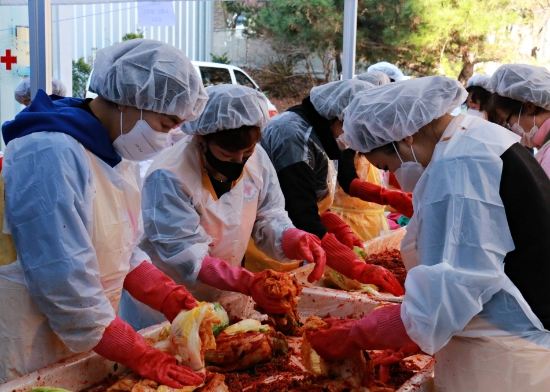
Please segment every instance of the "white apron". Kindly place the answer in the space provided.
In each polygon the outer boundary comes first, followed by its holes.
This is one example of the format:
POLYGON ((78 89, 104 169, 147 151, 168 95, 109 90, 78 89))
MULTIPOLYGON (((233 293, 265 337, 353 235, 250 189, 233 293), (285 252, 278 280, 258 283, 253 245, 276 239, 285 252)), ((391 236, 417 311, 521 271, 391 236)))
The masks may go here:
MULTIPOLYGON (((119 304, 124 279, 130 269, 130 260, 136 240, 141 201, 135 170, 132 163, 124 160, 113 169, 87 150, 96 192, 93 202, 93 230, 92 241, 97 256, 100 272, 100 280, 106 295, 116 312, 119 304)), ((18 261, 0 268, 0 293, 11 293, 0 301, 0 313, 21 309, 22 311, 10 318, 0 319, 3 323, 0 327, 0 348, 2 367, 6 371, 0 377, 5 382, 32 372, 74 355, 52 330, 46 317, 39 309, 31 298, 18 261)))
MULTIPOLYGON (((454 335, 448 343, 435 354, 435 391, 440 392, 509 391, 533 391, 537 392, 550 391, 550 350, 529 340, 510 334, 495 327, 476 315, 461 333, 454 335)), ((418 234, 418 224, 415 213, 407 226, 407 232, 401 243, 401 252, 405 267, 409 270, 419 265, 416 242, 418 234)), ((542 330, 542 324, 532 311, 515 285, 506 277, 507 281, 503 289, 512 295, 518 302, 528 318, 538 328, 542 330)), ((468 117, 458 118, 444 132, 441 141, 449 140, 458 128, 467 129, 472 119, 468 117)), ((545 331, 540 331, 540 344, 547 344, 548 338, 545 331)), ((538 341, 535 336, 532 341, 538 341)))
MULTIPOLYGON (((241 177, 234 182, 231 190, 218 199, 211 183, 209 176, 204 172, 201 153, 197 138, 188 137, 174 145, 171 149, 178 149, 178 159, 173 159, 174 154, 161 155, 155 160, 154 169, 165 169, 169 170, 177 175, 184 187, 184 193, 193 201, 193 205, 200 217, 200 224, 211 239, 208 254, 212 257, 220 258, 235 266, 240 266, 247 249, 257 215, 260 192, 263 183, 262 174, 257 151, 251 156, 244 167, 241 177)), ((184 285, 198 301, 217 301, 224 292, 202 283, 193 284, 182 280, 178 273, 169 265, 161 261, 156 252, 152 247, 142 249, 150 255, 154 265, 171 277, 178 284, 184 285)))

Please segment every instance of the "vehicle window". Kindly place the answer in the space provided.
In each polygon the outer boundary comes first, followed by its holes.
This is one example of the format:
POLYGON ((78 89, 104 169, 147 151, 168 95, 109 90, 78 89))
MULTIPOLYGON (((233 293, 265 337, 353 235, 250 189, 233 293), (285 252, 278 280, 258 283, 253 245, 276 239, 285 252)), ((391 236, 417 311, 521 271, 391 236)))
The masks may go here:
POLYGON ((252 81, 243 73, 239 71, 235 70, 234 69, 235 79, 236 77, 237 84, 256 89, 256 87, 252 81))
POLYGON ((214 85, 225 84, 232 84, 232 80, 228 69, 223 68, 207 67, 202 67, 201 65, 200 69, 202 76, 203 85, 206 87, 214 85))

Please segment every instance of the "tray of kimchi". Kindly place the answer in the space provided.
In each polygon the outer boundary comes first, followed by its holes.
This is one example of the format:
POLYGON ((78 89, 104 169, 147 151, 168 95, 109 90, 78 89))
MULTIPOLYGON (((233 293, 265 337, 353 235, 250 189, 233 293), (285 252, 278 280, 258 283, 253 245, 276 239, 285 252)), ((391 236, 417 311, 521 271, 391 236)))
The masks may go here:
MULTIPOLYGON (((341 361, 326 361, 319 357, 307 340, 305 331, 324 327, 323 317, 360 318, 375 308, 374 301, 357 299, 347 292, 328 292, 311 294, 287 273, 269 271, 265 273, 264 290, 279 298, 285 310, 284 314, 270 314, 257 307, 250 297, 233 293, 221 298, 219 302, 211 303, 202 302, 194 309, 181 312, 171 324, 166 322, 140 331, 148 344, 173 356, 183 364, 205 375, 204 384, 177 390, 145 379, 118 364, 109 361, 92 352, 75 356, 0 386, 0 391, 21 392, 42 386, 61 388, 76 392, 190 392, 236 391, 264 392, 279 391, 356 392, 374 391, 379 392, 408 391, 425 392, 433 390, 433 358, 413 346, 405 350, 401 360, 387 363, 386 359, 393 353, 384 351, 363 351, 341 361)), ((389 302, 378 306, 395 306, 389 302)))
MULTIPOLYGON (((368 298, 376 302, 393 302, 398 303, 402 302, 403 296, 397 297, 389 293, 383 292, 377 286, 370 284, 363 284, 355 280, 348 278, 327 266, 324 271, 323 278, 318 281, 311 283, 306 280, 313 269, 314 264, 309 264, 292 271, 291 275, 295 277, 302 286, 313 295, 317 292, 346 292, 352 295, 353 298, 368 298)), ((407 273, 399 251, 401 242, 406 232, 406 228, 404 227, 387 234, 373 239, 364 243, 364 250, 356 246, 354 250, 358 257, 367 263, 382 266, 391 272, 404 289, 404 284, 407 273)))

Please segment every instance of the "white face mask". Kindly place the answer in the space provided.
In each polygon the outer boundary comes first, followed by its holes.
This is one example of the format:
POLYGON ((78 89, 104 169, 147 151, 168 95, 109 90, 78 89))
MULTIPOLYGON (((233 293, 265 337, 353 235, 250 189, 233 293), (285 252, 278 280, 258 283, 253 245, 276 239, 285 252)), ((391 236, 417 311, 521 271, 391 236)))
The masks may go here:
POLYGON ((117 137, 113 143, 115 149, 123 158, 134 161, 144 161, 152 158, 162 150, 165 146, 168 134, 155 131, 146 121, 142 119, 142 109, 141 112, 141 117, 131 131, 126 134, 122 134, 122 112, 120 112, 120 123, 121 135, 117 137))
POLYGON ((536 118, 537 117, 533 116, 533 122, 534 122, 533 126, 529 132, 525 132, 521 125, 519 123, 521 116, 522 105, 521 105, 517 123, 513 124, 510 128, 510 130, 519 136, 521 136, 521 140, 520 143, 525 146, 531 148, 536 147, 532 140, 539 128, 536 125, 536 118))
POLYGON ((468 108, 466 113, 469 115, 470 115, 486 119, 486 113, 487 112, 474 109, 472 109, 468 108))
POLYGON ((336 140, 337 143, 339 148, 341 151, 345 150, 349 148, 349 143, 348 145, 346 137, 344 133, 343 133, 337 137, 336 140))
POLYGON ((403 191, 412 193, 418 181, 422 175, 425 169, 416 159, 412 145, 411 149, 415 162, 403 162, 394 143, 392 143, 397 154, 402 164, 394 173, 397 180, 403 191))

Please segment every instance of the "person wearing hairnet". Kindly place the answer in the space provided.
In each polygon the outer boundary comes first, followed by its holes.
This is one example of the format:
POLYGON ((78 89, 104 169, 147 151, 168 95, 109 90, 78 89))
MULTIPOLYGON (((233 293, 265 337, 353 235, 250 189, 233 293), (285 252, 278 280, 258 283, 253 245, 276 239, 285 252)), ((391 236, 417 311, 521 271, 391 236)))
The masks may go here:
POLYGON ((391 81, 389 77, 386 73, 379 71, 369 71, 357 75, 353 78, 360 80, 373 84, 375 86, 391 83, 391 81))
MULTIPOLYGON (((320 239, 327 256, 327 265, 348 277, 358 280, 363 283, 372 283, 384 290, 396 295, 401 295, 404 291, 391 273, 384 268, 364 263, 353 251, 354 246, 362 246, 362 242, 345 222, 332 212, 328 211, 333 201, 336 182, 336 173, 332 160, 342 160, 342 151, 348 148, 347 143, 343 136, 341 114, 356 93, 372 88, 371 84, 355 79, 329 83, 312 89, 311 96, 304 99, 302 103, 271 119, 270 123, 265 127, 261 144, 274 165, 285 199, 285 207, 292 222, 298 228, 315 235, 320 239)), ((338 180, 344 191, 354 197, 386 204, 388 195, 393 201, 406 202, 407 196, 401 192, 389 191, 378 186, 358 180, 353 161, 355 154, 352 150, 347 168, 338 170, 338 180)))
POLYGON ((404 75, 400 69, 395 65, 388 62, 382 61, 384 62, 379 62, 371 65, 367 68, 367 72, 372 72, 377 71, 382 72, 388 76, 391 82, 397 82, 403 80, 404 75))
MULTIPOLYGON (((18 85, 14 91, 14 97, 16 101, 25 106, 29 106, 31 102, 31 98, 30 77, 27 77, 18 85)), ((65 86, 59 79, 52 78, 52 94, 64 97, 68 94, 65 86)))
POLYGON ((547 261, 550 253, 550 205, 547 198, 550 193, 550 181, 532 155, 518 143, 520 138, 504 128, 477 117, 461 114, 455 117, 448 114, 465 100, 467 93, 458 81, 442 76, 430 76, 360 92, 344 112, 344 129, 351 147, 366 153, 366 157, 377 167, 396 172, 398 180, 414 183, 413 201, 415 211, 401 245, 401 252, 408 274, 405 284, 406 292, 402 304, 374 310, 361 320, 329 319, 330 328, 307 335, 314 349, 324 358, 333 359, 352 355, 362 349, 391 349, 417 343, 424 352, 435 354, 435 377, 436 391, 547 391, 550 384, 550 295, 546 287, 550 278, 550 265, 547 261))
POLYGON ((129 161, 140 161, 153 156, 163 148, 169 130, 176 124, 197 118, 203 110, 207 97, 200 78, 192 64, 182 51, 170 45, 152 40, 134 39, 98 51, 90 84, 99 97, 87 100, 48 96, 40 89, 29 106, 2 127, 6 147, 2 173, 5 183, 5 231, 11 232, 18 259, 0 267, 0 358, 0 384, 81 352, 92 350, 108 359, 126 366, 141 376, 174 388, 200 384, 203 376, 178 363, 174 357, 148 346, 143 338, 116 315, 123 287, 139 300, 173 320, 181 309, 192 309, 197 302, 184 287, 178 285, 151 264, 148 256, 136 246, 142 230, 140 226, 140 195, 136 165, 129 161))
MULTIPOLYGON (((142 248, 152 255, 153 262, 177 281, 183 282, 199 301, 217 301, 225 291, 239 292, 251 296, 258 305, 269 313, 284 313, 280 299, 269 297, 263 288, 264 273, 253 274, 241 266, 251 237, 259 249, 276 260, 289 262, 298 259, 317 264, 309 278, 311 282, 322 278, 325 262, 325 255, 318 238, 294 227, 284 208, 284 200, 274 169, 265 152, 258 144, 262 129, 269 120, 266 96, 254 89, 239 85, 223 84, 205 88, 210 98, 200 118, 182 124, 182 131, 188 135, 158 156, 148 171, 144 181, 142 207, 145 233, 147 238, 142 248)), ((155 323, 154 317, 127 309, 124 300, 124 316, 136 326, 144 327, 155 323)))
MULTIPOLYGON (((331 208, 331 212, 339 216, 345 223, 349 225, 355 235, 363 242, 371 239, 389 231, 388 219, 385 214, 385 207, 373 202, 369 202, 352 196, 345 192, 338 183, 331 208)), ((338 172, 341 178, 344 174, 344 170, 348 170, 355 180, 354 170, 359 180, 373 184, 377 186, 381 186, 382 182, 381 172, 376 168, 363 156, 350 149, 346 149, 343 154, 338 163, 338 172)), ((375 86, 390 83, 389 77, 381 71, 373 71, 363 73, 355 76, 355 79, 361 80, 372 84, 375 86)), ((412 200, 410 204, 412 207, 412 200)))
POLYGON ((491 76, 482 74, 476 74, 468 79, 466 88, 468 95, 465 102, 467 107, 467 114, 479 117, 488 120, 487 108, 491 97, 491 76))
POLYGON ((523 64, 510 64, 499 67, 490 80, 495 93, 492 98, 492 111, 497 122, 507 127, 521 138, 521 143, 528 148, 537 148, 536 158, 549 177, 550 174, 550 73, 546 68, 523 64))

